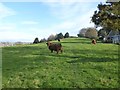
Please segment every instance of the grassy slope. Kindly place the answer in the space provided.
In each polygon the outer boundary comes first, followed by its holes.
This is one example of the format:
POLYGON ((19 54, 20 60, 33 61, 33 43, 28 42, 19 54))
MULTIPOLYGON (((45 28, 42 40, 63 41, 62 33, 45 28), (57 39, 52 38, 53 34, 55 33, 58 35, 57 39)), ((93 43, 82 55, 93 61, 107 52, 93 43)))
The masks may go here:
POLYGON ((118 45, 97 43, 96 45, 92 45, 90 40, 86 39, 74 38, 70 38, 72 39, 65 39, 61 41, 64 48, 64 50, 63 54, 50 53, 45 43, 43 43, 35 45, 26 45, 10 47, 4 47, 3 50, 3 87, 12 87, 16 88, 21 87, 42 87, 40 88, 46 87, 50 87, 55 88, 60 87, 69 88, 67 87, 87 88, 95 88, 99 87, 104 88, 109 87, 114 88, 118 87, 118 45))
POLYGON ((0 46, 0 89, 2 89, 2 48, 0 46))

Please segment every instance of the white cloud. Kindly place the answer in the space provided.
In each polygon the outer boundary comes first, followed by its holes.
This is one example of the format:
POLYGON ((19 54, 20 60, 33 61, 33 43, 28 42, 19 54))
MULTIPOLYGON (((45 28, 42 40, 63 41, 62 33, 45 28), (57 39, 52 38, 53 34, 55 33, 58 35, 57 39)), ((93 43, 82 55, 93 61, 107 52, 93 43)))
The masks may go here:
POLYGON ((91 8, 92 4, 93 3, 77 3, 73 2, 73 3, 62 5, 64 4, 53 4, 49 3, 49 5, 51 9, 51 13, 58 18, 59 18, 63 21, 58 23, 57 23, 52 26, 50 27, 52 28, 47 28, 45 29, 52 33, 49 34, 49 35, 54 33, 56 32, 60 33, 58 32, 64 32, 62 33, 68 32, 72 32, 69 34, 73 35, 77 35, 77 34, 81 28, 88 27, 94 27, 94 24, 92 23, 90 23, 91 17, 96 9, 97 8, 91 8))
MULTIPOLYGON (((7 40, 12 41, 10 40, 19 41, 33 41, 34 38, 37 37, 40 39, 45 38, 43 37, 47 38, 49 35, 58 33, 62 32, 64 34, 69 31, 70 35, 77 35, 80 29, 86 27, 91 27, 95 25, 92 23, 90 23, 90 17, 91 17, 93 13, 96 8, 91 8, 92 3, 77 3, 73 0, 69 1, 69 3, 65 3, 69 0, 66 1, 62 0, 61 1, 60 3, 50 3, 46 2, 43 4, 49 5, 49 6, 51 10, 51 14, 57 18, 60 22, 54 24, 50 27, 46 27, 42 28, 39 26, 35 26, 37 27, 32 26, 32 25, 39 25, 39 23, 33 20, 34 21, 24 21, 20 23, 19 23, 21 27, 14 25, 16 24, 11 25, 5 24, 6 25, 1 25, 0 30, 1 30, 0 35, 0 40, 7 40), (26 25, 29 25, 29 27, 27 26, 26 28, 26 25), (31 25, 33 28, 30 27, 30 25, 31 25), (24 27, 21 26, 25 25, 24 26, 24 27)), ((52 1, 55 2, 55 0, 52 1)), ((8 11, 10 10, 8 9, 7 9, 8 11)), ((4 16, 5 18, 5 13, 4 16)), ((59 2, 58 0, 57 2, 59 2)), ((10 13, 9 15, 11 15, 10 13)))
POLYGON ((15 11, 5 6, 4 4, 0 3, 0 19, 4 18, 8 16, 15 15, 17 13, 15 11))
POLYGON ((35 38, 34 35, 28 34, 29 33, 19 32, 7 31, 8 32, 4 31, 0 33, 0 41, 17 41, 15 42, 19 41, 23 41, 24 43, 24 41, 28 42, 33 41, 31 40, 35 38))
POLYGON ((35 25, 39 23, 35 21, 34 21, 24 21, 20 24, 31 25, 35 25))
POLYGON ((67 22, 63 22, 54 26, 53 25, 53 29, 60 31, 61 30, 65 30, 66 29, 67 30, 72 28, 73 26, 74 28, 74 22, 66 21, 67 22))
POLYGON ((96 8, 89 9, 91 8, 89 8, 91 4, 88 3, 87 6, 82 6, 82 2, 80 7, 80 3, 78 4, 74 3, 74 4, 72 3, 67 6, 63 5, 62 8, 59 8, 59 9, 55 7, 62 7, 60 5, 58 6, 50 6, 50 8, 54 9, 54 7, 56 11, 52 10, 51 13, 53 13, 57 18, 61 18, 62 17, 57 16, 59 15, 54 14, 55 12, 61 14, 61 16, 65 17, 64 18, 64 19, 62 18, 61 21, 61 22, 53 24, 51 27, 39 28, 29 28, 30 31, 34 33, 35 36, 39 36, 41 38, 45 38, 43 37, 47 38, 49 35, 54 34, 54 35, 61 32, 64 34, 67 32, 69 32, 71 36, 72 35, 77 35, 80 29, 86 27, 92 27, 95 25, 92 23, 90 23, 90 19, 92 18, 90 18, 93 14, 96 9, 96 8), (85 12, 85 15, 84 13, 80 13, 81 10, 79 9, 85 9, 81 12, 85 12), (36 31, 36 35, 35 33, 36 31), (67 13, 64 13, 65 12, 67 13), (72 14, 74 15, 71 15, 72 14))
POLYGON ((0 31, 9 31, 14 29, 14 27, 9 26, 5 27, 7 26, 2 26, 1 28, 0 26, 0 31))
MULTIPOLYGON (((41 2, 47 2, 45 3, 53 2, 53 3, 57 2, 62 3, 62 4, 67 3, 80 2, 105 2, 107 0, 39 0, 40 3, 41 2)), ((38 1, 38 0, 34 0, 37 1, 38 1)), ((116 0, 116 1, 117 1, 118 0, 116 0)))
MULTIPOLYGON (((69 2, 105 2, 107 0, 33 0, 35 1, 31 0, 1 0, 1 2, 60 2, 64 3, 69 2)), ((112 2, 118 2, 118 0, 112 0, 112 2)))
POLYGON ((14 31, 16 28, 16 24, 14 23, 0 23, 0 32, 5 31, 12 31, 10 30, 14 31))
POLYGON ((69 0, 71 1, 66 0, 63 0, 59 1, 54 2, 54 0, 52 3, 48 2, 43 2, 43 4, 45 4, 49 6, 51 11, 51 14, 55 17, 60 19, 64 19, 62 20, 66 19, 70 19, 83 15, 81 14, 86 14, 84 13, 89 12, 91 7, 93 7, 93 3, 91 2, 77 2, 77 0, 69 0))

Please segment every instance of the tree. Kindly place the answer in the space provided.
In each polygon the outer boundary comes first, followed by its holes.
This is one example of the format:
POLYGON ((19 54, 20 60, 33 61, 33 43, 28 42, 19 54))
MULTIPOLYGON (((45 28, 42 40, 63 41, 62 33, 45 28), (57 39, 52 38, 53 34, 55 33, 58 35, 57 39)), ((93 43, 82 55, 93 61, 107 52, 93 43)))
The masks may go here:
POLYGON ((98 35, 97 30, 94 28, 87 28, 87 30, 85 34, 85 37, 93 39, 96 39, 98 35))
POLYGON ((65 33, 64 38, 69 38, 69 33, 67 33, 69 32, 65 33))
POLYGON ((119 2, 109 2, 109 0, 104 4, 100 3, 100 5, 99 3, 97 9, 98 7, 98 11, 96 10, 93 15, 91 21, 92 19, 92 21, 96 26, 97 27, 101 26, 101 27, 105 28, 109 28, 111 30, 115 30, 120 31, 120 24, 119 26, 120 22, 120 10, 119 12, 120 7, 120 0, 118 0, 119 2))
POLYGON ((47 40, 50 41, 55 40, 55 34, 54 36, 53 34, 49 36, 47 40))
POLYGON ((39 43, 39 39, 36 37, 33 43, 34 44, 35 44, 39 43))
POLYGON ((101 37, 102 39, 108 35, 109 31, 107 33, 107 29, 106 31, 104 27, 104 30, 103 28, 99 30, 98 33, 98 37, 101 37))
POLYGON ((48 41, 44 38, 40 40, 40 43, 48 41))
POLYGON ((56 40, 61 39, 65 38, 64 37, 62 33, 60 33, 55 36, 56 38, 55 37, 56 40))
POLYGON ((79 32, 79 34, 77 34, 79 38, 80 37, 85 37, 85 34, 87 30, 86 28, 82 28, 79 32))

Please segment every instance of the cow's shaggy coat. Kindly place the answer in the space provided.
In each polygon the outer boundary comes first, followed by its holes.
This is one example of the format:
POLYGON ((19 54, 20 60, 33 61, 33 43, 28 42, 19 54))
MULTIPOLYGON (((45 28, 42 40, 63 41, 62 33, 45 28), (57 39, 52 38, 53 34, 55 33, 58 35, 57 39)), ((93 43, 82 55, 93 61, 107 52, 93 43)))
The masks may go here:
POLYGON ((63 51, 61 43, 54 43, 48 42, 46 43, 48 47, 52 54, 53 51, 56 51, 58 55, 59 52, 60 50, 62 54, 62 50, 63 51))
POLYGON ((92 39, 92 44, 96 44, 96 40, 94 39, 92 39))

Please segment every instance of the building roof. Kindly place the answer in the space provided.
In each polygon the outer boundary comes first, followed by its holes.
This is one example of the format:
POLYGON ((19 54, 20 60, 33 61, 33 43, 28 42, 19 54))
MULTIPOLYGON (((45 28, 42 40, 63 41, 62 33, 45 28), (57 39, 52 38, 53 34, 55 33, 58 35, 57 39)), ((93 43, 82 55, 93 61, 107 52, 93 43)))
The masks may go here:
POLYGON ((111 37, 115 35, 120 35, 119 32, 120 31, 115 30, 111 30, 109 34, 108 33, 108 37, 111 37))

